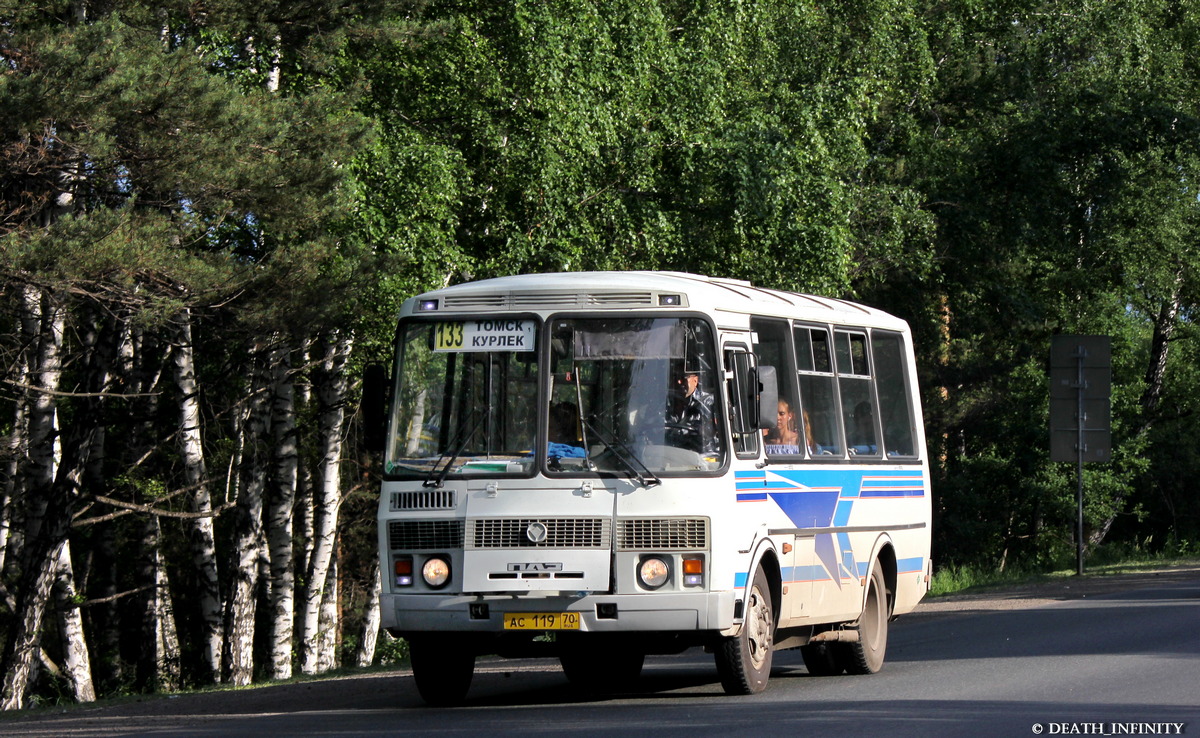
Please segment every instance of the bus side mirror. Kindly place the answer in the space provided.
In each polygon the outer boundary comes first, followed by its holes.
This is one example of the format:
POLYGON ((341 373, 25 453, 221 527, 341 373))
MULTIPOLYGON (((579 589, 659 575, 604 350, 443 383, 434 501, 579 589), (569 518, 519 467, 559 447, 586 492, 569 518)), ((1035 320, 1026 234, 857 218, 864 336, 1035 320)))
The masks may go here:
POLYGON ((382 364, 369 364, 364 368, 361 405, 363 421, 363 440, 367 451, 383 453, 385 446, 388 404, 388 380, 387 371, 382 364))
POLYGON ((758 392, 758 397, 756 425, 759 429, 774 429, 778 423, 778 382, 775 367, 771 366, 761 365, 755 369, 758 392))

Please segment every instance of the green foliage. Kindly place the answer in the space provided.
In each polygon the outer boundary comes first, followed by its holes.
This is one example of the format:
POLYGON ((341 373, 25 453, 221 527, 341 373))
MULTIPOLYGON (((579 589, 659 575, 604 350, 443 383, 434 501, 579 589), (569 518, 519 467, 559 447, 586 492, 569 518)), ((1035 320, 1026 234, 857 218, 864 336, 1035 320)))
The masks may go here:
POLYGON ((919 240, 929 227, 913 193, 894 184, 863 183, 870 175, 866 132, 901 82, 920 81, 922 64, 914 15, 893 3, 869 3, 834 14, 798 9, 790 3, 687 4, 630 2, 512 3, 431 3, 410 33, 366 45, 354 55, 371 85, 361 110, 381 122, 382 144, 357 165, 363 189, 356 231, 376 247, 396 253, 413 286, 505 273, 589 269, 678 269, 749 278, 766 285, 839 293, 849 289, 853 257, 870 250, 870 267, 907 262, 915 273, 926 260, 901 258, 909 237, 919 240), (904 59, 895 77, 883 59, 904 59), (859 237, 867 228, 876 236, 868 243, 859 237), (863 73, 873 63, 883 74, 863 73))
POLYGON ((409 651, 408 642, 401 638, 393 638, 389 636, 383 636, 376 649, 375 663, 382 666, 393 666, 405 663, 408 659, 409 651))

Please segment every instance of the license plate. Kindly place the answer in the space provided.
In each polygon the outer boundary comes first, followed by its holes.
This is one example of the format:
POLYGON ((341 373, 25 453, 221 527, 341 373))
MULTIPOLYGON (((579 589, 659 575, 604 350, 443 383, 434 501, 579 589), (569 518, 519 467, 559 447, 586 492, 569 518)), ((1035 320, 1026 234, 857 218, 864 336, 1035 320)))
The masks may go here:
POLYGON ((504 630, 533 630, 537 631, 552 630, 580 630, 580 614, 576 612, 564 612, 560 613, 504 613, 504 630))

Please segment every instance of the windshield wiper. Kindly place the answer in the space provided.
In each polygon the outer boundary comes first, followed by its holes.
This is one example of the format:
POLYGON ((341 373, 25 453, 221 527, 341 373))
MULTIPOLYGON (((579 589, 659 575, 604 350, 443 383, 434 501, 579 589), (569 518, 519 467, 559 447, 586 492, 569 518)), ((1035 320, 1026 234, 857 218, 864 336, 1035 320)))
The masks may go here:
POLYGON ((482 424, 486 414, 478 412, 473 408, 466 421, 460 428, 461 439, 457 442, 448 456, 443 453, 430 471, 423 483, 423 487, 441 488, 453 464, 482 424), (446 458, 445 465, 438 469, 438 465, 446 458), (467 428, 466 433, 463 432, 463 428, 467 428), (470 424, 469 429, 466 424, 470 424))
POLYGON ((642 486, 649 487, 660 485, 661 481, 637 456, 628 446, 602 431, 581 415, 581 422, 611 451, 613 455, 642 486))

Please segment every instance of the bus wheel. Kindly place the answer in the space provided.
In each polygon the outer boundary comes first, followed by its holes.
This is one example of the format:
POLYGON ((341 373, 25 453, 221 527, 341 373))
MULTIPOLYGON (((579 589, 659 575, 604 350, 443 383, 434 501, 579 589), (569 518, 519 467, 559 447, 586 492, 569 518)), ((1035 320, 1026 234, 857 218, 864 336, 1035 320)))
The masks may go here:
POLYGON ((601 634, 577 637, 559 633, 559 659, 565 675, 572 686, 587 693, 608 694, 628 688, 629 684, 639 678, 644 664, 645 654, 634 644, 617 639, 608 638, 601 634))
POLYGON ((716 664, 724 690, 728 694, 745 695, 759 693, 765 689, 772 665, 775 618, 766 576, 760 568, 756 573, 748 594, 743 627, 738 635, 722 639, 715 650, 716 664))
POLYGON ((889 611, 888 595, 881 565, 877 562, 870 580, 864 609, 858 624, 859 641, 847 644, 845 664, 847 672, 851 674, 874 674, 882 668, 886 652, 889 611))
POLYGON ((454 641, 454 634, 437 634, 408 638, 410 660, 417 688, 422 698, 428 705, 440 707, 458 705, 464 700, 473 677, 476 654, 468 646, 454 641))
POLYGON ((806 668, 811 676, 836 676, 842 674, 845 670, 845 662, 841 650, 836 647, 840 644, 823 643, 811 643, 800 648, 801 654, 806 668))

